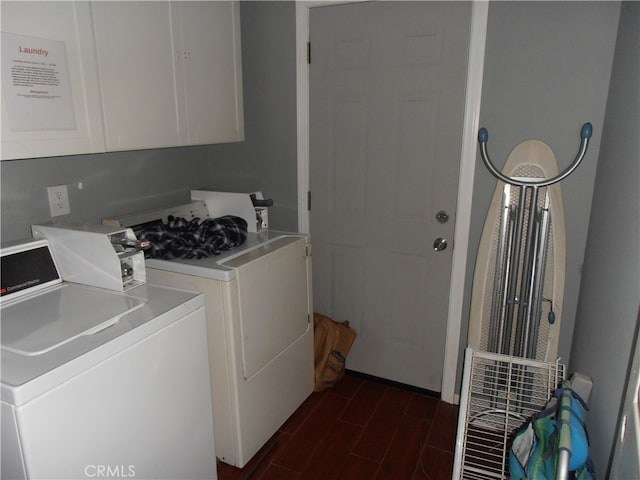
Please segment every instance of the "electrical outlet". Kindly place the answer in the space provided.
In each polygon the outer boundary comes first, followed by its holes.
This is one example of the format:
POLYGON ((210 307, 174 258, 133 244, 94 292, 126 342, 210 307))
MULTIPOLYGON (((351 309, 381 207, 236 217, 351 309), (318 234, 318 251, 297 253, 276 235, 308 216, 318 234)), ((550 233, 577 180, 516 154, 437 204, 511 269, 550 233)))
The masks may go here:
POLYGON ((51 216, 53 217, 63 215, 70 214, 70 208, 67 187, 66 185, 60 185, 54 186, 47 187, 51 216))

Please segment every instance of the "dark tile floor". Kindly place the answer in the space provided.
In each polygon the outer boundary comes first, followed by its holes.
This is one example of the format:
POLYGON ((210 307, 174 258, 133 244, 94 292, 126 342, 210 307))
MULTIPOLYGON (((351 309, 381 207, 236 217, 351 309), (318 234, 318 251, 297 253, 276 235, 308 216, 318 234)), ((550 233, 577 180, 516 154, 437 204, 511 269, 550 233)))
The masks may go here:
POLYGON ((452 474, 458 411, 458 407, 428 396, 354 376, 348 375, 331 390, 312 394, 278 431, 261 451, 242 470, 222 463, 218 465, 219 480, 375 480, 450 480, 452 474))

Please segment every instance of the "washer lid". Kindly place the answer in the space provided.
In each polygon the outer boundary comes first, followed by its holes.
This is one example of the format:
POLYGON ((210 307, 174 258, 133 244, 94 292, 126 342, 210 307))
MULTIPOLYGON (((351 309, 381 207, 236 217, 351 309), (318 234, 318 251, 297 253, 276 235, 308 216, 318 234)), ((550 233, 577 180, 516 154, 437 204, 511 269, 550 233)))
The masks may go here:
POLYGON ((68 284, 64 284, 23 301, 2 307, 2 334, 1 345, 2 349, 24 356, 37 356, 53 350, 81 336, 94 334, 116 324, 121 316, 144 305, 146 300, 104 290, 96 290, 68 284))

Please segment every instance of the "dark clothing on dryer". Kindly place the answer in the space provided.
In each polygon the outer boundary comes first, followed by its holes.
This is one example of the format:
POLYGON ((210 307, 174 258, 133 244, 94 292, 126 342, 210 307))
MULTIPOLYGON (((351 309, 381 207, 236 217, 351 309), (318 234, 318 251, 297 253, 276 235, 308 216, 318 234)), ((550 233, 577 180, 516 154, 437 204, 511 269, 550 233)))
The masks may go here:
POLYGON ((247 232, 247 222, 242 218, 230 215, 212 219, 206 219, 200 223, 198 218, 188 221, 184 218, 169 216, 166 224, 146 226, 139 236, 139 240, 147 240, 151 242, 151 247, 145 251, 145 256, 149 258, 159 258, 164 259, 183 258, 187 259, 207 257, 211 255, 218 255, 223 251, 239 246, 246 240, 247 232))

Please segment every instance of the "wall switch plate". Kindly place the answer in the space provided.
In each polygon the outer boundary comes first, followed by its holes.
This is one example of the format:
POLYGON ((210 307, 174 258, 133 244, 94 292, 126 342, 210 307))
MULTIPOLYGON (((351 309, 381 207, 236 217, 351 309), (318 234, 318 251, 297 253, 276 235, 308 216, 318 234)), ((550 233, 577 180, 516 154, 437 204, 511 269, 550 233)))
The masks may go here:
POLYGON ((51 216, 53 217, 63 215, 70 214, 70 208, 67 187, 66 185, 60 185, 54 186, 47 187, 51 216))

